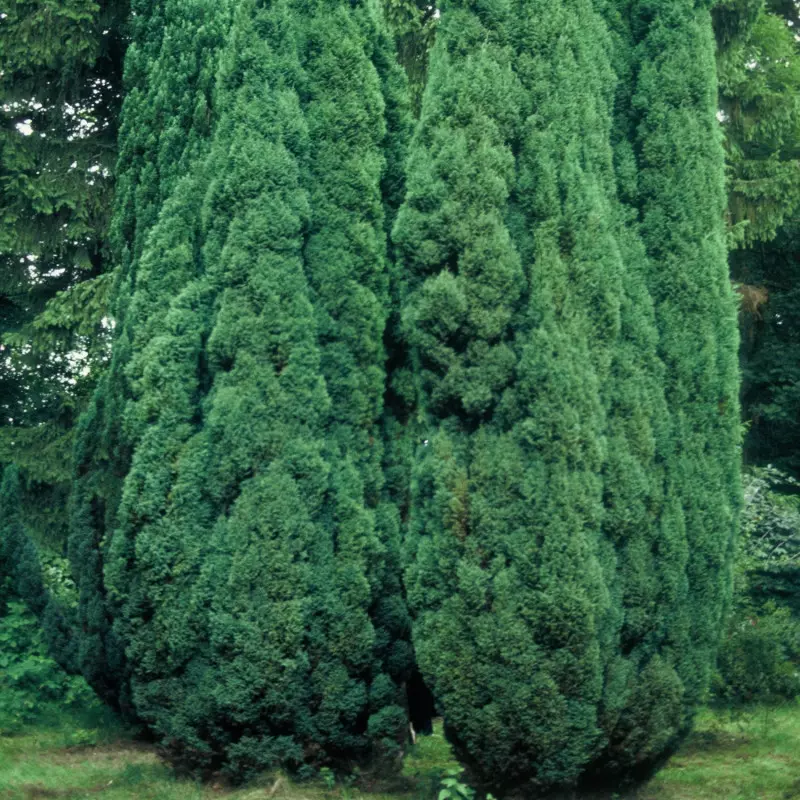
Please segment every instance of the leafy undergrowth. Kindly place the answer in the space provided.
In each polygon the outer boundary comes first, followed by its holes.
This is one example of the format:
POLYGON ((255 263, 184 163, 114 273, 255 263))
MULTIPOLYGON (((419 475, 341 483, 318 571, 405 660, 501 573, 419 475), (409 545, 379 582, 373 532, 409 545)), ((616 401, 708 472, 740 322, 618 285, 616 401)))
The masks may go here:
MULTIPOLYGON (((360 786, 335 783, 332 775, 316 783, 295 784, 282 775, 271 775, 244 788, 232 789, 221 782, 198 783, 176 779, 151 747, 132 741, 123 730, 105 721, 95 729, 87 721, 70 718, 55 724, 30 727, 14 736, 0 737, 0 800, 38 800, 43 798, 121 800, 375 800, 426 800, 437 797, 441 777, 455 766, 439 726, 432 737, 421 737, 409 754, 395 786, 370 786, 363 778, 360 786)), ((648 785, 626 795, 608 795, 609 799, 647 800, 800 800, 800 705, 769 709, 758 709, 733 716, 723 712, 704 712, 692 737, 648 785)))

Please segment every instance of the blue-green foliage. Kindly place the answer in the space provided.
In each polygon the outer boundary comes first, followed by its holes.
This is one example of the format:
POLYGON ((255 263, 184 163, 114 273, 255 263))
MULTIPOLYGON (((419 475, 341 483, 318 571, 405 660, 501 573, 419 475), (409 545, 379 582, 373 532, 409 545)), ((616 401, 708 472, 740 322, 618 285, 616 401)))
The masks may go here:
POLYGON ((714 54, 710 15, 690 2, 517 1, 490 4, 458 2, 445 4, 409 165, 408 194, 393 233, 403 259, 402 328, 411 355, 418 408, 406 572, 419 663, 442 708, 449 736, 478 781, 508 790, 574 783, 587 769, 592 775, 626 772, 653 762, 680 738, 710 680, 729 581, 731 546, 738 506, 736 325, 724 253, 722 148, 715 118, 714 54))
POLYGON ((666 367, 665 392, 670 412, 670 444, 665 453, 665 492, 670 511, 665 518, 664 534, 677 543, 682 537, 686 584, 676 592, 673 622, 665 640, 675 652, 674 665, 688 708, 700 701, 707 686, 730 585, 729 568, 732 557, 732 535, 740 502, 738 447, 738 334, 732 290, 728 277, 721 219, 726 208, 720 132, 714 115, 717 101, 712 30, 707 12, 692 2, 658 4, 659 13, 653 18, 651 4, 645 3, 633 20, 649 22, 636 47, 640 66, 632 103, 637 120, 638 190, 637 201, 649 263, 648 285, 655 304, 659 336, 659 353, 666 367))
POLYGON ((184 765, 222 766, 235 777, 277 765, 306 773, 324 763, 396 755, 406 727, 401 682, 411 669, 407 619, 399 583, 399 516, 384 487, 381 419, 384 387, 383 332, 390 302, 385 220, 399 203, 407 109, 402 78, 375 6, 326 2, 168 2, 140 9, 127 64, 130 87, 123 114, 119 197, 115 228, 122 267, 117 303, 118 329, 111 368, 80 430, 71 553, 81 588, 81 663, 92 684, 131 707, 184 765))
MULTIPOLYGON (((193 262, 185 247, 192 234, 191 226, 166 241, 164 232, 153 251, 165 260, 157 263, 143 251, 164 203, 173 194, 177 183, 192 186, 190 170, 205 152, 213 118, 211 99, 217 66, 215 56, 227 27, 228 11, 225 3, 177 2, 133 3, 132 42, 126 57, 125 78, 126 97, 120 126, 116 210, 111 229, 119 266, 114 305, 116 332, 111 362, 77 428, 69 545, 69 553, 80 597, 74 636, 60 636, 56 649, 74 652, 78 667, 100 696, 132 715, 123 645, 113 627, 113 612, 103 573, 106 551, 110 543, 124 478, 130 466, 131 454, 149 424, 147 411, 133 402, 144 379, 142 359, 134 355, 159 334, 169 302, 192 274, 193 262)), ((198 200, 190 191, 190 202, 198 200)))
POLYGON ((736 323, 725 260, 723 155, 717 123, 714 49, 709 4, 685 0, 455 0, 444 7, 404 186, 408 104, 405 85, 375 3, 338 0, 143 0, 136 5, 121 131, 114 238, 118 262, 113 359, 77 432, 70 552, 79 594, 76 625, 67 609, 48 605, 62 661, 75 662, 100 694, 149 725, 169 753, 189 767, 224 769, 236 778, 276 766, 306 773, 396 756, 406 731, 403 686, 413 667, 405 594, 412 609, 418 663, 444 714, 449 736, 477 783, 530 792, 648 766, 678 742, 709 683, 727 598, 738 503, 736 323))

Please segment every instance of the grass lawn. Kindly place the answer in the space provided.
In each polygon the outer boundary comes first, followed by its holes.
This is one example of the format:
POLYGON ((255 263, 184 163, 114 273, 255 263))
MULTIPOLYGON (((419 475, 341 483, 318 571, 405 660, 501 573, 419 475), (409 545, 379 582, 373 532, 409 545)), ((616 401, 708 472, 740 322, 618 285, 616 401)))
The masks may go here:
MULTIPOLYGON (((394 786, 375 791, 339 785, 327 787, 319 783, 292 784, 285 776, 269 776, 245 788, 232 789, 213 781, 204 785, 176 779, 151 748, 132 741, 111 724, 92 729, 71 720, 60 725, 32 727, 12 736, 0 737, 0 800, 37 800, 47 798, 121 800, 311 800, 424 800, 437 797, 439 780, 444 771, 455 766, 439 727, 433 737, 421 737, 404 762, 403 772, 394 786)), ((800 705, 771 709, 756 709, 738 717, 707 711, 700 717, 695 733, 652 781, 632 793, 607 797, 623 800, 800 800, 800 705)))
POLYGON ((649 784, 633 795, 638 800, 773 800, 800 800, 800 703, 777 708, 756 709, 738 718, 706 711, 700 718, 693 735, 649 784))

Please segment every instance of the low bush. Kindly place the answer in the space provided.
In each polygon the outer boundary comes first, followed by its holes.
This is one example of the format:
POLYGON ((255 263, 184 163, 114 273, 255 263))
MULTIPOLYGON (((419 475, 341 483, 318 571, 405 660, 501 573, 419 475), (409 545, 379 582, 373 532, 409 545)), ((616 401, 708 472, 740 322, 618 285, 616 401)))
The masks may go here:
POLYGON ((69 709, 86 709, 98 704, 96 697, 82 678, 68 675, 48 656, 41 627, 36 617, 19 600, 8 600, 5 612, 0 618, 0 734, 14 733, 27 724, 39 721, 69 709))
POLYGON ((731 614, 724 634, 713 688, 716 700, 724 704, 776 703, 800 696, 800 620, 785 599, 763 590, 764 576, 794 569, 800 557, 800 485, 790 476, 771 467, 749 469, 744 476, 744 505, 741 523, 741 532, 735 565, 733 602, 731 614))
POLYGON ((730 621, 719 655, 718 668, 714 687, 717 700, 733 705, 756 703, 775 703, 800 696, 800 621, 796 620, 788 609, 769 601, 761 607, 739 608, 730 621))

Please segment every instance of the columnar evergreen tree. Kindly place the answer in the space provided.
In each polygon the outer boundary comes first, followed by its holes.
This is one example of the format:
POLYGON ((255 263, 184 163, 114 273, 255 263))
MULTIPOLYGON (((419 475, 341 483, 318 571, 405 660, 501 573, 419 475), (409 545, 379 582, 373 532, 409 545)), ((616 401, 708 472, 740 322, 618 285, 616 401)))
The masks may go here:
POLYGON ((445 5, 409 166, 409 193, 393 232, 409 275, 403 298, 404 327, 415 365, 420 433, 413 480, 407 578, 419 663, 442 708, 449 736, 479 781, 506 789, 574 783, 584 773, 618 773, 651 763, 679 738, 709 678, 724 598, 737 499, 735 326, 722 237, 722 155, 714 115, 715 84, 710 16, 690 3, 601 5, 616 35, 588 1, 522 1, 490 7, 463 1, 445 5), (672 187, 674 230, 657 226, 667 187, 672 187), (702 362, 686 348, 695 332, 704 330, 702 362), (676 304, 689 301, 689 274, 696 292, 681 324, 676 304))
MULTIPOLYGON (((403 315, 417 364, 421 409, 427 418, 416 472, 410 537, 409 598, 417 615, 415 641, 423 674, 431 682, 457 749, 483 780, 498 775, 510 786, 535 778, 543 784, 569 781, 592 755, 597 739, 595 708, 602 683, 601 656, 592 633, 607 604, 597 543, 601 514, 602 410, 585 313, 586 297, 570 296, 569 269, 603 269, 582 253, 573 261, 583 197, 575 190, 569 209, 559 205, 571 176, 561 163, 565 140, 579 154, 584 100, 597 103, 574 58, 575 11, 535 4, 496 7, 492 16, 466 2, 444 8, 410 169, 408 200, 399 217, 394 236, 406 256, 410 277, 403 315), (519 58, 515 49, 538 30, 539 40, 526 58, 519 58), (556 44, 565 25, 572 36, 560 53, 556 44), (544 268, 538 274, 531 263, 535 248, 544 268), (531 216, 539 213, 541 228, 531 229, 531 216), (515 169, 514 150, 524 150, 515 169)), ((577 291, 605 285, 591 274, 577 291)), ((607 312, 613 339, 615 310, 607 312)))
MULTIPOLYGON (((302 27, 300 58, 308 80, 305 99, 310 149, 304 177, 312 210, 304 257, 316 312, 322 369, 332 404, 325 452, 334 469, 331 478, 336 496, 334 516, 329 523, 344 544, 343 531, 353 538, 348 547, 363 560, 359 567, 370 584, 370 613, 375 623, 377 670, 399 683, 409 677, 412 664, 409 624, 400 581, 400 521, 394 496, 386 489, 383 471, 385 458, 383 416, 386 383, 384 337, 390 312, 392 266, 387 249, 387 230, 402 200, 405 153, 411 126, 406 80, 395 62, 394 49, 376 5, 365 3, 353 11, 333 3, 299 4, 297 15, 302 27)), ((371 735, 397 737, 399 729, 395 703, 370 721, 371 735)), ((397 691, 388 683, 382 692, 397 691)))
MULTIPOLYGON (((631 229, 639 234, 638 250, 627 267, 643 277, 656 311, 659 365, 647 372, 665 391, 660 403, 646 402, 652 411, 650 441, 643 437, 633 412, 641 400, 622 413, 630 432, 628 440, 645 458, 642 469, 624 477, 615 470, 607 475, 612 494, 605 522, 618 550, 619 589, 625 614, 620 643, 621 655, 609 677, 603 713, 610 728, 610 740, 594 766, 601 771, 625 770, 628 765, 650 762, 679 740, 708 684, 725 600, 729 591, 730 544, 738 503, 737 421, 734 307, 726 277, 719 222, 721 212, 719 146, 707 12, 688 7, 679 13, 686 49, 679 38, 657 39, 678 22, 664 12, 621 2, 609 16, 615 33, 615 66, 619 75, 614 140, 619 193, 642 223, 631 229), (688 390, 679 398, 673 388, 685 380, 689 350, 676 352, 676 321, 688 287, 681 272, 685 264, 692 276, 696 302, 703 304, 698 316, 706 327, 706 345, 713 367, 708 367, 705 400, 688 390), (643 209, 645 186, 676 189, 670 209, 648 215, 643 209), (674 175, 690 175, 685 163, 704 164, 704 181, 680 186, 674 175), (658 75, 669 83, 675 94, 659 93, 644 77, 658 75), (646 124, 642 119, 656 103, 637 92, 646 85, 662 104, 646 124), (684 429, 687 410, 704 408, 705 421, 684 429), (699 517, 696 505, 708 503, 720 512, 713 520, 699 517), (710 563, 700 567, 691 556, 700 541, 710 563), (682 245, 663 250, 660 243, 676 233, 682 245), (696 219, 699 206, 709 214, 696 229, 685 222, 696 219), (692 264, 701 250, 703 269, 692 264), (671 151, 656 150, 674 139, 671 151), (649 34, 659 41, 648 50, 649 34), (678 88, 677 73, 682 72, 683 88, 678 88), (691 58, 694 71, 683 69, 691 58)), ((609 450, 612 465, 621 449, 615 445, 609 450)), ((688 328, 680 324, 680 333, 688 338, 688 328)))
POLYGON ((374 3, 351 7, 335 1, 267 4, 253 0, 228 4, 166 2, 137 11, 137 31, 128 59, 129 91, 123 115, 118 207, 114 229, 122 262, 113 363, 81 428, 71 556, 81 577, 82 669, 105 692, 126 699, 178 758, 193 766, 224 765, 235 776, 278 764, 302 771, 340 760, 395 753, 406 726, 400 682, 411 671, 407 624, 398 578, 398 515, 384 488, 381 420, 389 285, 385 218, 398 204, 407 113, 404 84, 374 3))
MULTIPOLYGON (((123 644, 113 629, 113 616, 103 574, 105 555, 112 539, 124 478, 130 467, 131 453, 149 423, 148 410, 135 400, 141 394, 142 348, 162 330, 169 301, 196 272, 192 253, 185 248, 197 221, 175 233, 167 220, 152 236, 160 237, 156 264, 143 258, 145 242, 156 224, 162 204, 178 193, 173 208, 182 197, 198 203, 190 168, 207 152, 213 117, 211 98, 217 66, 216 55, 228 25, 226 4, 165 2, 134 4, 133 40, 126 59, 126 97, 121 120, 117 207, 111 230, 119 265, 114 307, 116 330, 111 363, 77 428, 70 532, 69 553, 79 591, 78 627, 75 631, 80 669, 89 682, 105 699, 130 711, 123 644), (181 195, 175 189, 180 180, 190 190, 181 195)), ((61 642, 73 650, 76 642, 61 642)))
POLYGON ((649 282, 659 329, 659 352, 666 366, 666 396, 670 411, 672 445, 665 461, 667 501, 682 509, 673 524, 685 531, 688 587, 684 624, 670 636, 671 654, 687 707, 699 701, 707 685, 717 645, 728 585, 731 539, 740 502, 739 465, 735 456, 739 434, 737 331, 723 235, 719 221, 725 210, 725 187, 721 156, 721 136, 716 119, 717 98, 714 65, 714 43, 707 5, 688 1, 655 4, 643 2, 635 6, 633 20, 642 35, 636 49, 640 67, 632 104, 638 115, 637 138, 641 232, 651 262, 649 282))
MULTIPOLYGON (((727 571, 738 502, 735 321, 724 256, 722 153, 715 115, 715 65, 709 4, 688 0, 454 0, 445 7, 409 168, 408 196, 401 207, 408 114, 407 91, 375 3, 338 0, 136 0, 121 131, 117 203, 112 232, 117 261, 113 358, 78 429, 69 551, 81 597, 70 637, 68 612, 49 604, 34 565, 16 589, 44 613, 54 646, 107 700, 140 717, 183 764, 241 775, 280 765, 299 772, 397 754, 406 723, 402 686, 414 668, 399 566, 401 530, 406 537, 406 581, 419 664, 445 715, 448 735, 478 782, 533 791, 650 765, 678 741, 707 685, 728 587, 727 571), (398 260, 386 250, 392 224, 398 260)), ((18 521, 14 470, 3 481, 0 565, 37 562, 18 521)))

